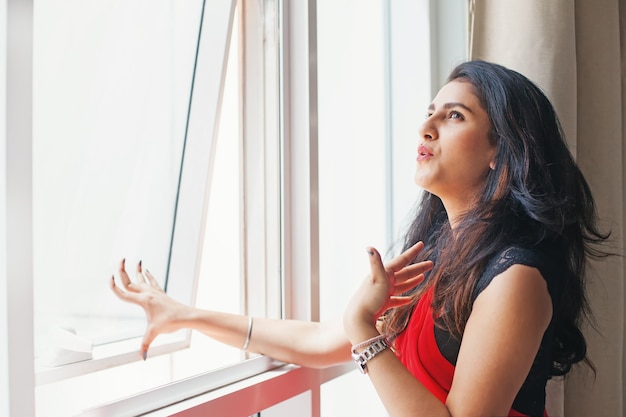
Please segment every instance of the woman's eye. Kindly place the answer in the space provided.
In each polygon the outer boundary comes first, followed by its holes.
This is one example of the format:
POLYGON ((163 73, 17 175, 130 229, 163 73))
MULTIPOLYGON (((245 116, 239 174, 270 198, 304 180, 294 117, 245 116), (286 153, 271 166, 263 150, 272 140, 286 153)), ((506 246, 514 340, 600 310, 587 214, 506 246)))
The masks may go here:
POLYGON ((459 119, 463 117, 462 114, 456 111, 451 111, 449 114, 449 118, 455 119, 459 119))

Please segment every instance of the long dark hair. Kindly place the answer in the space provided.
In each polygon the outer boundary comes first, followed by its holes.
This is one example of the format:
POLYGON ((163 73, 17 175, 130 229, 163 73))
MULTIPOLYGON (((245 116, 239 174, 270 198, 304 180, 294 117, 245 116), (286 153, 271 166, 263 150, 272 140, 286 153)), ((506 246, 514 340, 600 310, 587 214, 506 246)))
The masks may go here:
POLYGON ((559 120, 549 100, 535 84, 519 73, 499 65, 482 61, 471 61, 460 64, 452 71, 448 81, 469 82, 491 122, 490 138, 496 146, 495 169, 488 171, 477 204, 461 217, 453 236, 442 201, 430 192, 423 192, 414 220, 405 236, 403 244, 406 249, 421 239, 427 247, 416 261, 435 257, 436 265, 424 285, 415 292, 413 303, 390 311, 383 322, 383 330, 389 334, 396 333, 404 328, 416 303, 425 289, 433 286, 433 309, 442 315, 442 324, 455 336, 461 338, 472 307, 474 289, 488 262, 495 254, 510 245, 539 247, 549 251, 552 259, 557 259, 562 270, 561 299, 553 312, 555 342, 552 375, 565 375, 574 363, 587 359, 585 339, 580 330, 581 320, 591 317, 585 290, 585 269, 589 258, 607 256, 598 245, 609 237, 598 228, 594 199, 587 183, 567 147, 559 120))

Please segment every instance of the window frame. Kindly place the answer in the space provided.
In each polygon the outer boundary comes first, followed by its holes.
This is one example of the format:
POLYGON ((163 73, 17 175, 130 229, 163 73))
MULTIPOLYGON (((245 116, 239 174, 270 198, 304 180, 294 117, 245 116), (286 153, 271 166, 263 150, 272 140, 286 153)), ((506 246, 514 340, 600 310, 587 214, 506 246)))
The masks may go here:
POLYGON ((240 132, 242 175, 240 180, 242 193, 241 209, 242 241, 243 301, 245 314, 273 318, 283 317, 282 298, 282 279, 281 214, 283 193, 280 182, 282 137, 279 128, 280 113, 279 100, 280 81, 279 66, 279 17, 278 0, 253 1, 249 0, 237 0, 240 11, 240 55, 241 113, 240 132), (276 200, 266 196, 277 196, 276 200))
MULTIPOLYGON (((194 77, 191 90, 190 111, 182 156, 179 185, 168 266, 168 276, 174 276, 178 279, 167 279, 167 294, 185 304, 194 304, 201 257, 206 212, 219 122, 219 111, 222 99, 230 39, 237 0, 225 2, 211 3, 209 7, 201 9, 204 16, 199 16, 200 30, 198 53, 194 73, 204 75, 194 77), (215 45, 211 49, 205 45, 215 45), (212 20, 206 21, 208 15, 212 20)), ((138 361, 137 347, 141 341, 141 337, 129 339, 93 347, 93 359, 52 367, 45 367, 35 364, 35 385, 45 384, 138 361)), ((191 330, 184 330, 171 334, 160 336, 151 347, 150 355, 155 357, 189 347, 191 339, 191 330)))
POLYGON ((7 370, 6 385, 6 400, 7 415, 35 415, 34 402, 34 339, 32 331, 33 310, 32 275, 33 268, 32 239, 32 94, 32 1, 6 0, 2 2, 2 20, 7 21, 2 39, 3 60, 6 56, 3 74, 6 98, 3 122, 2 147, 2 159, 6 168, 1 174, 2 192, 1 209, 3 235, 2 250, 3 265, 0 283, 6 298, 6 312, 3 316, 2 332, 6 334, 6 346, 3 342, 1 356, 3 368, 7 370), (23 331, 24 323, 30 331, 23 331))

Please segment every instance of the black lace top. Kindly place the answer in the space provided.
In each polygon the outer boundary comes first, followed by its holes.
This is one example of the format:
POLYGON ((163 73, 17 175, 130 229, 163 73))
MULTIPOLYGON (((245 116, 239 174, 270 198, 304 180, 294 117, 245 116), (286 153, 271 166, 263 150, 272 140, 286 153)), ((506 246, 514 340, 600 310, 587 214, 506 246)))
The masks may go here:
MULTIPOLYGON (((474 291, 474 300, 491 282, 494 278, 514 264, 519 264, 537 268, 546 281, 552 301, 554 312, 560 300, 561 291, 558 278, 558 264, 555 259, 545 252, 535 248, 509 247, 502 251, 489 262, 474 291)), ((527 377, 516 397, 513 404, 513 408, 522 413, 533 416, 542 416, 545 405, 545 389, 547 381, 550 377, 554 339, 553 325, 551 322, 544 335, 538 352, 527 377)), ((435 338, 442 355, 455 366, 460 347, 460 341, 455 339, 452 335, 438 326, 435 326, 435 338)), ((489 333, 489 328, 484 330, 489 333)))

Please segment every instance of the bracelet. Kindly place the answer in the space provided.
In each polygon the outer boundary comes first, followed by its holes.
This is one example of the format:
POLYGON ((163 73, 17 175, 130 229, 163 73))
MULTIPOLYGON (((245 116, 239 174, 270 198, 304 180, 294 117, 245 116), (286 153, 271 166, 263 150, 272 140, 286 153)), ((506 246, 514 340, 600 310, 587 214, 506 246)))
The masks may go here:
POLYGON ((388 339, 384 335, 380 335, 353 346, 352 349, 352 357, 362 374, 367 374, 367 363, 377 355, 382 352, 390 346, 388 339), (366 348, 361 352, 357 352, 356 350, 364 347, 366 348))
POLYGON ((245 351, 248 348, 251 336, 253 325, 253 320, 252 316, 249 316, 248 323, 247 333, 244 345, 242 349, 243 350, 245 351))
POLYGON ((358 344, 352 346, 352 353, 355 354, 357 350, 363 348, 376 342, 380 340, 386 339, 384 338, 386 337, 382 335, 378 335, 378 336, 372 338, 358 344))

